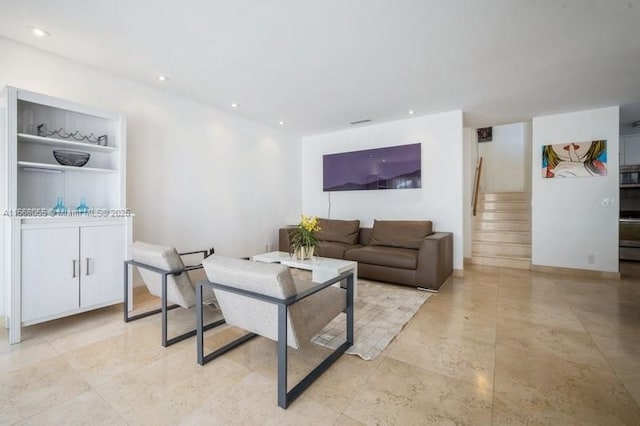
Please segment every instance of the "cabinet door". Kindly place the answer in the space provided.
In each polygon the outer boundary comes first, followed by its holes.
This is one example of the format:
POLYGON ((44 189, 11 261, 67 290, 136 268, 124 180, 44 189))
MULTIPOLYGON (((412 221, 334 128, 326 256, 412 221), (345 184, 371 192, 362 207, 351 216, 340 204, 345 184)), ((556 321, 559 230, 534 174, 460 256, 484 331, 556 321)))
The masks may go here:
POLYGON ((79 228, 52 228, 50 229, 23 229, 21 234, 22 238, 21 245, 22 256, 21 265, 21 281, 22 285, 21 302, 22 311, 21 320, 25 322, 57 315, 68 311, 77 310, 79 305, 78 287, 79 283, 79 273, 77 265, 79 257, 79 228))
POLYGON ((81 273, 80 284, 80 306, 84 308, 89 306, 123 301, 123 263, 125 259, 125 225, 109 225, 106 226, 80 227, 80 234, 81 273))
POLYGON ((628 135, 624 137, 625 154, 624 163, 626 165, 636 165, 640 164, 640 135, 628 135))

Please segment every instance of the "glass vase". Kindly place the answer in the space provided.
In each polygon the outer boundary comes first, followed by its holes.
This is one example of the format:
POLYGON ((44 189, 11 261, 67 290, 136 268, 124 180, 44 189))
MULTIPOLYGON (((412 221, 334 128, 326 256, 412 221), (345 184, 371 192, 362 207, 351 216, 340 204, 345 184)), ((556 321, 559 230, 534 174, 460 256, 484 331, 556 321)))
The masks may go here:
POLYGON ((65 206, 63 202, 63 198, 61 197, 57 197, 57 201, 55 206, 53 208, 53 212, 56 214, 66 214, 68 210, 65 206))
POLYGON ((89 208, 86 203, 86 199, 85 197, 81 197, 80 205, 76 208, 77 212, 81 214, 86 214, 89 212, 89 208))

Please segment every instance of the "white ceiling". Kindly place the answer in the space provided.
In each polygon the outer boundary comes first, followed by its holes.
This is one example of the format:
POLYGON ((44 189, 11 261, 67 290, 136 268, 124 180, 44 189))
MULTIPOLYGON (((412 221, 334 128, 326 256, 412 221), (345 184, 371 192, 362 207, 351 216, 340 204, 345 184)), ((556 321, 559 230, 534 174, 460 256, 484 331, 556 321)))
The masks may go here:
POLYGON ((147 84, 158 85, 171 92, 196 99, 216 108, 229 110, 232 102, 241 104, 235 113, 276 127, 279 120, 286 120, 287 128, 303 135, 348 128, 351 121, 370 117, 374 123, 405 118, 410 108, 420 115, 458 109, 465 111, 465 124, 474 127, 515 122, 541 115, 596 107, 640 102, 640 0, 216 0, 0 0, 0 35, 147 84), (25 29, 31 25, 42 26, 52 35, 38 40, 25 29), (172 81, 163 86, 153 78, 159 74, 169 75, 172 81))

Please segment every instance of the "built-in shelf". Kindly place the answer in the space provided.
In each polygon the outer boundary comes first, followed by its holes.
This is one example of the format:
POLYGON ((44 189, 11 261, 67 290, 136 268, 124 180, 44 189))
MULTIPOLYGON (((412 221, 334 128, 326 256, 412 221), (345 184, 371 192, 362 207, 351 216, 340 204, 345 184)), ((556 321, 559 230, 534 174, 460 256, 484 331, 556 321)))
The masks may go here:
POLYGON ((64 148, 70 148, 94 152, 102 152, 104 153, 117 152, 118 148, 109 146, 105 146, 68 140, 64 140, 21 133, 18 133, 18 142, 50 146, 64 148))
MULTIPOLYGON (((20 342, 23 327, 119 303, 123 300, 123 282, 112 278, 120 276, 131 240, 131 217, 126 207, 126 119, 119 114, 100 111, 87 106, 12 87, 0 88, 0 109, 2 117, 0 136, 0 178, 1 207, 8 217, 0 246, 0 264, 4 264, 1 281, 6 293, 6 325, 11 345, 20 342), (85 166, 79 167, 59 164, 52 153, 56 150, 67 151, 82 151, 91 156, 85 166), (39 136, 31 129, 41 123, 52 129, 68 129, 70 137, 64 131, 56 131, 53 136, 39 136), (50 216, 59 198, 70 209, 67 214, 50 216), (77 209, 84 199, 89 208, 88 214, 78 214, 77 209), (96 140, 96 135, 108 135, 100 140, 105 146, 90 142, 96 140)), ((131 301, 132 287, 127 287, 127 295, 131 301)))
POLYGON ((72 172, 93 173, 117 173, 119 170, 98 168, 82 167, 67 166, 55 164, 41 163, 21 161, 18 161, 18 167, 25 169, 37 169, 45 171, 68 171, 72 172))

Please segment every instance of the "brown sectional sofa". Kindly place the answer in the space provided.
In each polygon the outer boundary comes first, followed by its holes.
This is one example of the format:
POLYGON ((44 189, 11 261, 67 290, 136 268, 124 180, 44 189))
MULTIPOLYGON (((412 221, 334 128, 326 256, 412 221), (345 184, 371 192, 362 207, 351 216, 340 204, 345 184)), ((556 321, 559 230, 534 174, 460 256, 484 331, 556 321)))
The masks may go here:
MULTIPOLYGON (((374 221, 373 228, 360 228, 358 220, 349 221, 339 220, 319 219, 320 230, 317 235, 320 242, 317 252, 319 256, 358 261, 358 277, 416 287, 421 287, 437 291, 453 271, 453 234, 446 232, 433 232, 431 221, 374 221)), ((295 228, 280 228, 279 233, 279 250, 289 252, 289 233, 295 228)))

